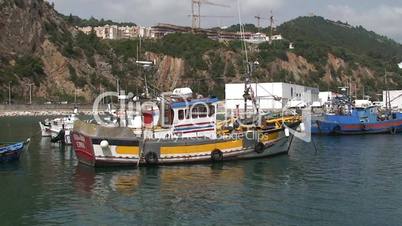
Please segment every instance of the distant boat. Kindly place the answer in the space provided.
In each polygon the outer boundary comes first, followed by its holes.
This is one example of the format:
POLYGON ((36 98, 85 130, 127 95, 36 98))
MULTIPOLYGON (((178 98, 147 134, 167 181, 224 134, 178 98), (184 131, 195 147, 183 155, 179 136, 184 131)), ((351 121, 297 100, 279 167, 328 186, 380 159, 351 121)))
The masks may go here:
POLYGON ((30 142, 30 139, 28 139, 24 142, 10 143, 0 143, 0 163, 10 162, 19 160, 20 157, 23 152, 23 151, 27 149, 30 142))
POLYGON ((370 134, 389 133, 393 134, 397 133, 402 132, 402 113, 397 112, 386 115, 382 115, 378 114, 377 107, 373 106, 365 108, 352 108, 351 113, 343 114, 326 114, 323 119, 312 121, 312 126, 311 131, 313 134, 332 135, 341 135, 364 134, 370 134))
POLYGON ((74 110, 74 113, 68 116, 51 120, 46 119, 44 122, 39 122, 42 137, 53 137, 56 142, 60 141, 60 139, 64 139, 64 143, 70 145, 71 145, 70 132, 72 130, 74 122, 78 119, 76 115, 78 110, 74 110))

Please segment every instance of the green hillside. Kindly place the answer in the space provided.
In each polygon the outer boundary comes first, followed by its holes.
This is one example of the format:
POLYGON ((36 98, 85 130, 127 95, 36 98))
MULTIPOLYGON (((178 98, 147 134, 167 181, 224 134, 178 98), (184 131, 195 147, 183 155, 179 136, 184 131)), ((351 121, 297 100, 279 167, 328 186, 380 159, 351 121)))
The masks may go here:
POLYGON ((354 61, 365 65, 377 71, 384 71, 385 67, 390 71, 397 71, 396 64, 402 61, 402 45, 386 37, 367 30, 360 26, 354 27, 346 23, 330 21, 320 17, 301 17, 285 23, 278 27, 278 32, 288 39, 295 43, 297 53, 305 57, 314 61, 315 57, 325 57, 326 53, 330 52, 348 61, 354 61))

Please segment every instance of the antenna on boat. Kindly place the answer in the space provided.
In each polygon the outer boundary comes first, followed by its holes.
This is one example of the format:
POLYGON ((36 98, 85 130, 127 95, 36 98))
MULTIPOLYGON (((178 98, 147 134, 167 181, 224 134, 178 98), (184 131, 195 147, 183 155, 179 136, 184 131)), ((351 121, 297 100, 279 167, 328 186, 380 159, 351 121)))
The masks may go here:
MULTIPOLYGON (((136 64, 142 66, 144 70, 153 66, 154 66, 155 62, 156 61, 148 61, 140 60, 141 55, 142 43, 142 39, 140 34, 138 35, 139 39, 139 42, 137 50, 137 57, 136 64)), ((147 97, 148 99, 149 95, 148 83, 147 80, 146 73, 144 73, 145 92, 146 99, 147 97)))
MULTIPOLYGON (((153 65, 154 67, 154 62, 150 61, 141 61, 137 60, 136 63, 136 64, 141 66, 145 69, 143 70, 146 71, 146 69, 151 68, 153 65)), ((149 96, 149 91, 147 79, 146 73, 142 74, 144 75, 145 91, 146 98, 150 97, 149 96)))

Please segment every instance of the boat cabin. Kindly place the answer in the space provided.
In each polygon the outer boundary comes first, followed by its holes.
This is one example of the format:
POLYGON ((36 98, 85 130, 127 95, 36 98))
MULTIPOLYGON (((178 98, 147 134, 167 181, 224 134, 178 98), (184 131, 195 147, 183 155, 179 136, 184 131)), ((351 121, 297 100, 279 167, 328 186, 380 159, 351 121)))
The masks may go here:
POLYGON ((195 99, 187 101, 175 102, 171 103, 168 110, 170 113, 167 119, 170 124, 171 122, 173 136, 184 137, 207 137, 212 139, 216 139, 216 113, 218 98, 205 98, 203 99, 195 99))
POLYGON ((359 122, 362 123, 372 123, 377 121, 378 116, 378 112, 376 107, 357 107, 352 110, 352 116, 358 118, 359 122))
POLYGON ((350 114, 345 114, 327 115, 326 118, 327 121, 335 121, 342 124, 348 124, 352 123, 356 124, 367 123, 375 123, 377 122, 391 119, 392 120, 401 118, 401 114, 397 113, 393 113, 390 118, 384 118, 380 115, 376 106, 371 106, 369 107, 356 107, 352 109, 351 108, 350 114))

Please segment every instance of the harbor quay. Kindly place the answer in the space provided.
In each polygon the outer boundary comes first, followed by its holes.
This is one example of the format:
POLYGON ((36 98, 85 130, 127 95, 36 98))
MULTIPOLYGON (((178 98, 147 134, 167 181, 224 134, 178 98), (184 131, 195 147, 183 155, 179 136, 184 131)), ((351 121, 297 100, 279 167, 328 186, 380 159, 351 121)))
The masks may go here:
POLYGON ((25 104, 14 104, 12 105, 0 105, 0 117, 21 116, 40 116, 61 115, 65 115, 71 113, 75 107, 78 107, 80 114, 89 115, 92 113, 92 104, 78 105, 71 104, 63 105, 39 104, 31 104, 33 105, 25 104))

